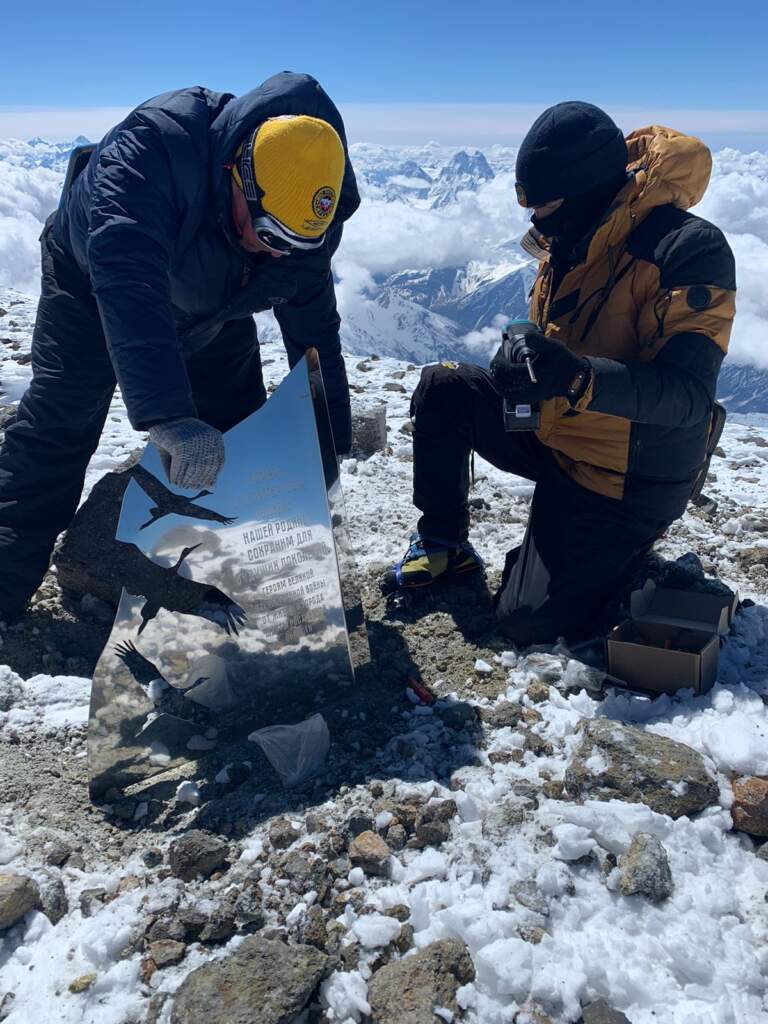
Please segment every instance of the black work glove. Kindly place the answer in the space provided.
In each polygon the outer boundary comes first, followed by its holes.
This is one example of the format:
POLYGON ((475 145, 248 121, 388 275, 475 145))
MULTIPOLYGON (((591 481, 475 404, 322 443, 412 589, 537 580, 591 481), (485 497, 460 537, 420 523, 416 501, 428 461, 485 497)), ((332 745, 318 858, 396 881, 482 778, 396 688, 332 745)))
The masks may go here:
POLYGON ((548 338, 540 332, 532 332, 526 335, 526 344, 532 355, 532 364, 537 383, 532 383, 526 363, 515 363, 505 357, 502 346, 491 361, 491 372, 502 393, 523 393, 530 402, 539 402, 558 397, 567 397, 572 405, 576 404, 589 386, 592 370, 589 360, 576 355, 562 343, 548 338))

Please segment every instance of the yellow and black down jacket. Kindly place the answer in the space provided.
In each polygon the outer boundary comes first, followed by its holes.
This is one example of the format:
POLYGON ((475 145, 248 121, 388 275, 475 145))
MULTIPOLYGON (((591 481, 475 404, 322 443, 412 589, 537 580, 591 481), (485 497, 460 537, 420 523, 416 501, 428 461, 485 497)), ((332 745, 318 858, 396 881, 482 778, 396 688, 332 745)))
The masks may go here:
POLYGON ((592 362, 594 379, 573 410, 565 398, 544 402, 539 439, 551 449, 562 470, 583 487, 634 506, 639 513, 671 519, 682 513, 705 455, 719 368, 727 349, 735 308, 735 273, 733 255, 720 229, 687 211, 703 197, 711 174, 711 154, 702 142, 657 125, 634 132, 627 137, 629 179, 582 250, 564 270, 553 266, 545 247, 537 253, 542 259, 531 297, 530 316, 545 332, 592 362))

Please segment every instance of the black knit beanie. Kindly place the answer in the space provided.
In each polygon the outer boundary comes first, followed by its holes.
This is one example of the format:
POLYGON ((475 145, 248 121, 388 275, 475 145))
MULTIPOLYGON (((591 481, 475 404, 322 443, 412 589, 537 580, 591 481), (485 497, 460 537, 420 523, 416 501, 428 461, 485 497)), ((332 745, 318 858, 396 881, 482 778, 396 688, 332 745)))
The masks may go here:
POLYGON ((520 204, 527 207, 542 206, 554 200, 587 192, 599 185, 617 178, 626 168, 628 157, 626 144, 620 129, 604 111, 589 103, 577 101, 565 101, 545 110, 533 124, 522 143, 518 153, 516 165, 516 190, 520 204))

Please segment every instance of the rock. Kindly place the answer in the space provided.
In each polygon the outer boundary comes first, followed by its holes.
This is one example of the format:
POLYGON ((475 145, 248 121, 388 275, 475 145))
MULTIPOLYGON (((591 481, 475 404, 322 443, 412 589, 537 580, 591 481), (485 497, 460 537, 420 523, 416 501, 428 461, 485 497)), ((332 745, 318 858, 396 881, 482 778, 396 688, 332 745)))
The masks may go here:
POLYGON ((394 850, 401 850, 405 845, 408 838, 406 830, 402 825, 398 823, 390 826, 386 833, 386 841, 390 848, 394 850))
POLYGON ((228 844, 219 838, 199 830, 191 830, 171 843, 169 851, 169 862, 172 875, 188 882, 200 875, 207 878, 218 868, 223 867, 227 862, 228 844))
POLYGON ((478 720, 478 710, 473 706, 463 702, 458 702, 435 708, 435 713, 446 727, 457 731, 474 727, 478 720))
POLYGON ((718 786, 708 773, 701 755, 688 746, 653 733, 605 719, 594 719, 586 723, 581 742, 566 772, 565 786, 568 796, 606 800, 614 799, 644 803, 656 812, 676 818, 694 813, 717 801, 719 796, 718 786), (595 762, 601 765, 598 771, 595 762))
POLYGON ((516 727, 520 722, 523 710, 522 706, 508 701, 503 701, 498 704, 480 709, 480 716, 483 723, 492 728, 516 727))
POLYGON ((208 915, 204 913, 195 906, 184 906, 178 912, 176 918, 183 928, 185 938, 188 943, 199 940, 203 930, 208 922, 208 915))
POLYGON ((550 684, 540 679, 534 679, 528 684, 526 692, 530 700, 534 703, 543 703, 549 699, 550 689, 550 684))
POLYGON ((623 896, 642 895, 652 902, 660 902, 672 895, 673 883, 667 855, 663 846, 655 835, 643 833, 636 833, 627 852, 619 858, 618 867, 620 874, 619 888, 623 896))
POLYGON ((402 923, 407 922, 411 915, 411 910, 406 904, 397 904, 384 911, 384 915, 396 919, 402 923))
POLYGON ((148 952, 158 969, 177 964, 183 959, 186 951, 185 943, 169 939, 149 943, 148 952))
POLYGON ((80 976, 73 980, 68 987, 70 992, 76 994, 82 993, 91 987, 97 977, 96 973, 92 972, 80 976))
POLYGON ((535 882, 531 880, 525 880, 512 885, 509 897, 533 912, 545 917, 549 915, 549 902, 546 897, 538 888, 535 882))
POLYGON ((228 904, 224 903, 216 906, 214 910, 206 914, 206 920, 199 934, 199 941, 205 944, 212 945, 228 941, 236 932, 235 912, 233 907, 228 904))
POLYGON ((186 935, 186 929, 184 924, 178 917, 165 915, 158 918, 150 925, 145 935, 147 942, 150 946, 157 943, 167 941, 184 942, 186 935))
POLYGON ((383 386, 383 390, 398 393, 407 393, 407 389, 401 384, 393 382, 386 382, 383 386))
POLYGON ((455 998, 458 987, 474 980, 475 972, 467 947, 460 941, 451 939, 434 942, 414 955, 386 965, 376 972, 369 983, 368 998, 371 1008, 371 1024, 435 1024, 434 1006, 450 1010, 458 1019, 462 1014, 455 998))
POLYGON ((146 986, 150 984, 153 977, 158 970, 157 965, 151 957, 147 956, 141 960, 139 970, 139 976, 142 983, 146 986))
POLYGON ((73 848, 70 842, 62 837, 55 836, 45 844, 44 851, 45 863, 50 866, 60 867, 64 864, 73 852, 73 848))
POLYGON ((482 834, 487 839, 498 842, 508 837, 510 833, 516 831, 521 826, 525 819, 525 808, 521 801, 509 800, 505 800, 491 806, 482 821, 482 834))
POLYGON ((152 869, 162 864, 163 858, 163 853, 158 847, 151 847, 142 851, 141 858, 146 867, 152 869))
POLYGON ((450 825, 447 821, 433 820, 422 821, 417 824, 415 835, 417 843, 422 847, 432 846, 437 847, 447 840, 450 835, 450 825))
POLYGON ((54 926, 69 912, 69 904, 64 885, 61 879, 52 875, 39 885, 40 903, 40 908, 54 926))
POLYGON ((81 505, 60 546, 54 556, 59 582, 62 588, 80 599, 88 594, 114 607, 119 603, 122 587, 119 559, 110 557, 110 553, 116 549, 115 533, 119 518, 122 499, 131 477, 128 473, 110 472, 101 478, 94 486, 85 502, 81 505))
POLYGON ((308 909, 301 922, 300 933, 302 942, 321 950, 326 948, 328 941, 328 934, 322 908, 316 904, 308 909))
POLYGON ((5 1021, 9 1016, 13 1008, 13 1004, 15 1000, 15 993, 8 991, 0 999, 0 1022, 5 1021))
POLYGON ((385 448, 387 443, 386 406, 382 404, 367 408, 352 408, 352 454, 355 458, 364 459, 385 448))
POLYGON ((206 963, 189 974, 177 991, 171 1012, 171 1024, 291 1024, 306 1007, 328 964, 328 956, 308 945, 290 946, 278 941, 264 939, 260 936, 250 936, 245 939, 235 952, 216 961, 206 963))
POLYGON ((40 894, 37 884, 31 879, 25 876, 7 873, 0 873, 0 932, 11 927, 20 921, 30 911, 40 907, 40 894))
POLYGON ((284 849, 291 845, 300 837, 300 832, 295 828, 291 822, 284 818, 278 818, 271 823, 268 830, 268 834, 270 842, 275 849, 284 849))
POLYGON ((513 750, 491 751, 488 755, 489 762, 494 765, 499 764, 507 764, 511 763, 522 764, 524 760, 524 753, 522 750, 514 749, 513 750))
POLYGON ((354 811, 347 820, 346 826, 347 838, 352 839, 365 831, 372 831, 374 826, 371 816, 360 811, 354 811))
POLYGON ((346 878, 351 870, 351 863, 347 855, 335 858, 329 862, 328 867, 330 874, 333 878, 346 878))
POLYGON ((80 891, 79 906, 81 913, 84 918, 90 917, 99 911, 104 904, 107 895, 105 888, 93 888, 80 891))
POLYGON ((253 883, 244 887, 237 897, 234 906, 235 917, 246 925, 260 927, 264 925, 265 917, 262 902, 262 894, 258 884, 253 883))
POLYGON ((731 811, 734 828, 757 836, 768 836, 768 779, 755 777, 743 777, 737 779, 732 783, 734 802, 731 811))
POLYGON ((601 999, 588 1005, 583 1009, 582 1024, 631 1024, 628 1018, 622 1013, 609 1006, 605 1001, 601 999))
POLYGON ((530 944, 536 945, 540 944, 547 932, 542 927, 535 925, 523 925, 518 929, 518 933, 522 939, 530 944))
POLYGON ((367 831, 362 833, 353 840, 349 847, 349 856, 353 867, 360 867, 369 875, 386 877, 388 875, 389 861, 391 850, 383 838, 373 831, 367 831))
POLYGON ((80 604, 80 608, 83 614, 102 624, 111 625, 114 620, 116 609, 112 604, 104 601, 92 594, 86 592, 81 599, 80 604))
POLYGON ((163 992, 159 992, 152 996, 149 1002, 146 1017, 143 1024, 159 1024, 163 1009, 169 997, 169 993, 163 992))
POLYGON ((427 805, 422 812, 420 818, 420 822, 434 821, 449 822, 458 815, 458 807, 454 799, 447 799, 427 805))

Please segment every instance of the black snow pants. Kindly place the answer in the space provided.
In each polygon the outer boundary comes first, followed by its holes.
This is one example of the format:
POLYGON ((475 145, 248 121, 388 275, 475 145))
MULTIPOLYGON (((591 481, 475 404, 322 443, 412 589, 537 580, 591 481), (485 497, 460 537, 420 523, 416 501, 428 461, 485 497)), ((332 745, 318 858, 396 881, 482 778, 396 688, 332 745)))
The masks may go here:
POLYGON ((473 450, 496 467, 535 482, 529 525, 535 547, 550 577, 545 601, 535 610, 518 607, 509 583, 519 549, 509 552, 502 582, 495 599, 498 627, 519 645, 554 642, 560 635, 574 640, 594 634, 595 619, 628 581, 642 557, 670 523, 653 517, 643 518, 617 500, 598 495, 573 482, 558 466, 552 453, 532 432, 506 432, 503 427, 502 400, 488 371, 469 364, 442 364, 425 368, 412 400, 411 412, 414 420, 414 505, 423 512, 418 524, 419 533, 461 542, 468 537, 469 519, 468 503, 470 454, 473 450))
MULTIPOLYGON (((98 444, 116 384, 97 308, 88 280, 68 253, 51 237, 50 222, 42 237, 42 288, 32 342, 32 382, 20 401, 15 421, 8 427, 0 456, 0 619, 22 611, 46 572, 57 535, 70 524, 80 499, 87 465, 98 444)), ((188 373, 199 417, 224 432, 262 405, 266 399, 255 323, 250 317, 229 322, 207 347, 187 360, 188 373)))

